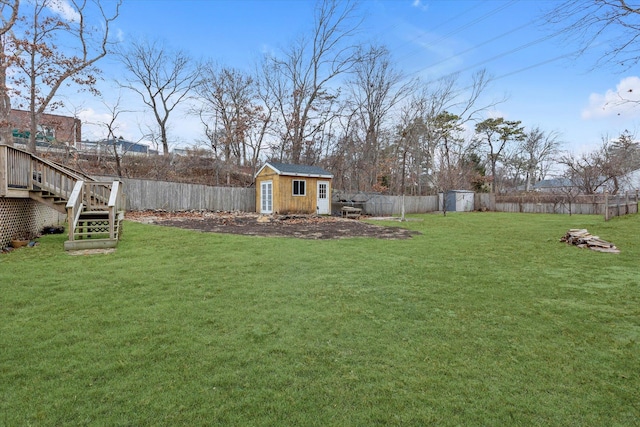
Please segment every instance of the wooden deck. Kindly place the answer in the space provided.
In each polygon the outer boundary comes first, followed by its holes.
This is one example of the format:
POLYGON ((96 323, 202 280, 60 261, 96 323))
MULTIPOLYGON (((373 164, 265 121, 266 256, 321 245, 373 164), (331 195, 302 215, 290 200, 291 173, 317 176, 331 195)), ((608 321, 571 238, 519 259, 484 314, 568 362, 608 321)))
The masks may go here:
POLYGON ((113 247, 117 245, 120 233, 124 210, 124 200, 121 181, 100 182, 69 168, 38 157, 23 150, 5 145, 0 145, 0 197, 13 198, 29 198, 67 215, 68 229, 68 239, 64 246, 66 250, 113 247))

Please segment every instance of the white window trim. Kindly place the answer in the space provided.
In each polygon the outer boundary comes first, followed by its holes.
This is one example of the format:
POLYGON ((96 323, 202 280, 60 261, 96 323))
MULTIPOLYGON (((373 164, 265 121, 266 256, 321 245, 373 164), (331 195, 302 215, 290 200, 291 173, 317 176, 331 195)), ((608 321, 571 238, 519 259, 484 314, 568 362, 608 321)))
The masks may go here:
POLYGON ((292 181, 292 195, 295 197, 305 197, 307 194, 307 187, 306 180, 299 179, 295 179, 293 180, 292 181), (295 194, 294 187, 295 189, 295 182, 304 182, 304 193, 302 194, 295 194))

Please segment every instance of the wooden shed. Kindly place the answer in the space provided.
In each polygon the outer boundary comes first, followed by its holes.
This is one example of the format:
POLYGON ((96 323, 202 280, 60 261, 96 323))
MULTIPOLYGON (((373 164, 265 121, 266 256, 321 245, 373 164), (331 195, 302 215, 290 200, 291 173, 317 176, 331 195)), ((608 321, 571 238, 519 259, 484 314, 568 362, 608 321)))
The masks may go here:
POLYGON ((301 213, 310 214, 331 214, 331 182, 333 175, 324 169, 314 166, 300 165, 268 162, 258 171, 255 177, 256 185, 256 203, 257 211, 262 214, 275 214, 301 213))

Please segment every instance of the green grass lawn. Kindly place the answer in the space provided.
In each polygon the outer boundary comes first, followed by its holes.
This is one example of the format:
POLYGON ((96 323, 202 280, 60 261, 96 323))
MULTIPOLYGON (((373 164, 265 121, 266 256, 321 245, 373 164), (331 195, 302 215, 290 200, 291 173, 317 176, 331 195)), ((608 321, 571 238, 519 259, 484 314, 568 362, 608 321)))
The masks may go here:
POLYGON ((353 239, 320 241, 211 234, 127 222, 117 252, 108 255, 70 256, 63 251, 64 235, 42 237, 40 245, 0 256, 0 426, 122 425, 349 426, 396 425, 479 425, 640 426, 640 215, 617 218, 605 223, 601 216, 580 216, 476 213, 418 216, 402 225, 423 233, 410 240, 353 239), (584 228, 621 248, 621 255, 598 253, 557 242, 569 228, 584 228))

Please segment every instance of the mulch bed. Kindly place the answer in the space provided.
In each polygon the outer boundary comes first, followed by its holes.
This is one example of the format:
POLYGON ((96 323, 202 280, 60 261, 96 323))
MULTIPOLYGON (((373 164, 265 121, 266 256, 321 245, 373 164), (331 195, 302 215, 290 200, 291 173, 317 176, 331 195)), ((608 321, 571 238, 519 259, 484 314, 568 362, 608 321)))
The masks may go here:
POLYGON ((337 239, 355 237, 369 237, 383 239, 407 239, 419 233, 398 227, 388 227, 376 225, 352 219, 348 219, 310 215, 284 215, 264 216, 256 213, 195 211, 169 212, 154 210, 150 211, 127 212, 126 219, 139 222, 210 232, 260 236, 294 237, 308 239, 337 239))

